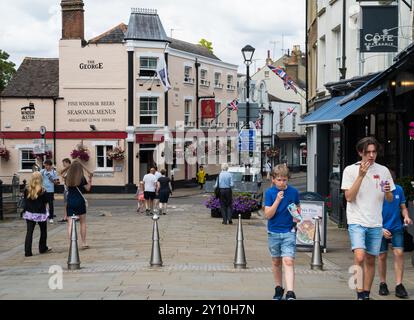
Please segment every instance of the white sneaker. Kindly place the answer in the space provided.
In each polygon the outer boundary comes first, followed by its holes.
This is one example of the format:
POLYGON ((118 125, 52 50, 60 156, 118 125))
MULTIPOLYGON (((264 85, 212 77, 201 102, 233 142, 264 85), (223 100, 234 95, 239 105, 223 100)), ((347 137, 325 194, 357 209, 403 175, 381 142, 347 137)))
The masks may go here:
POLYGON ((54 222, 53 218, 52 220, 51 218, 49 221, 50 224, 53 224, 54 222))

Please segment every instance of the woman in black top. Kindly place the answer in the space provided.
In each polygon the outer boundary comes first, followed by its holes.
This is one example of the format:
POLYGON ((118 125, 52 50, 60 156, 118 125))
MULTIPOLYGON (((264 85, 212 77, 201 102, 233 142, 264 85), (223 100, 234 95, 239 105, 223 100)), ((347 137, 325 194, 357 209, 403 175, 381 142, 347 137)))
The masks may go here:
MULTIPOLYGON (((80 232, 82 243, 81 248, 84 249, 90 248, 89 247, 86 241, 86 200, 82 194, 86 191, 90 191, 91 187, 92 179, 92 175, 79 161, 75 160, 68 168, 65 182, 68 190, 67 199, 67 216, 69 217, 78 216, 80 221, 80 232), (83 172, 84 168, 87 171, 89 176, 88 181, 86 179, 83 172)), ((72 219, 68 219, 68 234, 69 240, 72 224, 72 219)))
POLYGON ((169 178, 165 176, 167 170, 163 169, 160 172, 162 177, 158 178, 157 185, 157 192, 159 193, 160 205, 160 209, 163 215, 166 215, 167 207, 168 200, 170 195, 172 195, 172 193, 171 182, 169 178))
POLYGON ((40 227, 39 251, 41 254, 50 251, 51 249, 47 247, 47 220, 49 213, 46 206, 47 202, 46 191, 43 187, 43 179, 40 172, 34 172, 24 193, 25 202, 24 203, 24 211, 23 218, 26 219, 27 227, 27 231, 25 241, 25 257, 32 256, 32 245, 33 233, 36 223, 38 223, 40 227))

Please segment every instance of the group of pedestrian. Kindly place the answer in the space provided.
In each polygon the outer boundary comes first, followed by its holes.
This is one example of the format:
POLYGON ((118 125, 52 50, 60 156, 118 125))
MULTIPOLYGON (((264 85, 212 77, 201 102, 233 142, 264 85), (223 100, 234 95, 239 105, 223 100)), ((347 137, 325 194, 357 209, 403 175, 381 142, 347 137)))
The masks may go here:
MULTIPOLYGON (((54 186, 60 183, 58 177, 56 170, 54 169, 50 160, 44 161, 44 168, 38 172, 33 172, 27 187, 24 191, 24 198, 23 217, 26 221, 27 227, 25 242, 25 257, 32 256, 32 244, 33 232, 37 222, 40 228, 39 253, 45 253, 49 252, 53 249, 47 246, 47 219, 53 224, 54 212, 54 186)), ((63 168, 60 173, 64 183, 64 216, 62 222, 68 222, 68 240, 70 240, 70 235, 73 219, 68 219, 68 217, 75 217, 80 220, 81 248, 85 249, 89 248, 86 239, 86 200, 82 193, 90 190, 92 183, 92 174, 81 162, 76 160, 72 162, 66 158, 62 160, 63 168), (84 177, 84 170, 87 172, 88 180, 84 177)))
POLYGON ((159 173, 156 166, 150 168, 147 174, 144 176, 142 181, 140 181, 139 186, 137 190, 136 197, 138 202, 137 209, 137 213, 143 213, 145 207, 145 214, 150 216, 159 205, 159 210, 163 215, 167 215, 167 206, 170 195, 172 195, 172 191, 171 180, 166 175, 166 170, 162 168, 159 173))

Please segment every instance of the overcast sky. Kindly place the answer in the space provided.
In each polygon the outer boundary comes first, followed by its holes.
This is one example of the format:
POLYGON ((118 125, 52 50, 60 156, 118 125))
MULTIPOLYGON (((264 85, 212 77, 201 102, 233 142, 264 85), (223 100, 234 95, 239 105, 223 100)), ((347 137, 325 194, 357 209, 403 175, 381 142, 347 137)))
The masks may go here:
MULTIPOLYGON (((286 50, 298 43, 304 51, 305 33, 305 0, 169 0, 84 0, 85 18, 85 39, 90 39, 123 22, 127 24, 132 7, 157 9, 162 23, 168 36, 185 41, 195 43, 204 38, 212 42, 215 54, 223 61, 238 65, 240 73, 245 71, 241 50, 244 45, 249 44, 256 48, 255 56, 257 67, 263 66, 268 50, 270 50, 271 56, 280 57, 282 53, 282 46, 286 50)), ((0 0, 0 48, 10 54, 10 60, 19 66, 25 56, 38 57, 58 57, 58 41, 61 36, 61 21, 60 0, 0 0)))

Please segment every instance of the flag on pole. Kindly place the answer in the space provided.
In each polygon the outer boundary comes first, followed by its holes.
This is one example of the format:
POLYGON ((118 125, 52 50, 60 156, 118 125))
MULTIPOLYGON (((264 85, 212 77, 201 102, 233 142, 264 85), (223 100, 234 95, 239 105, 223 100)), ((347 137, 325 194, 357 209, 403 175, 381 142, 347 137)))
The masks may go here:
POLYGON ((239 100, 235 99, 233 101, 227 104, 227 108, 231 109, 233 111, 237 111, 238 109, 238 101, 239 100))
POLYGON ((164 88, 164 91, 168 91, 171 87, 171 86, 168 79, 168 73, 167 68, 164 57, 165 56, 161 56, 158 60, 157 64, 157 68, 156 70, 158 77, 160 80, 164 88))

